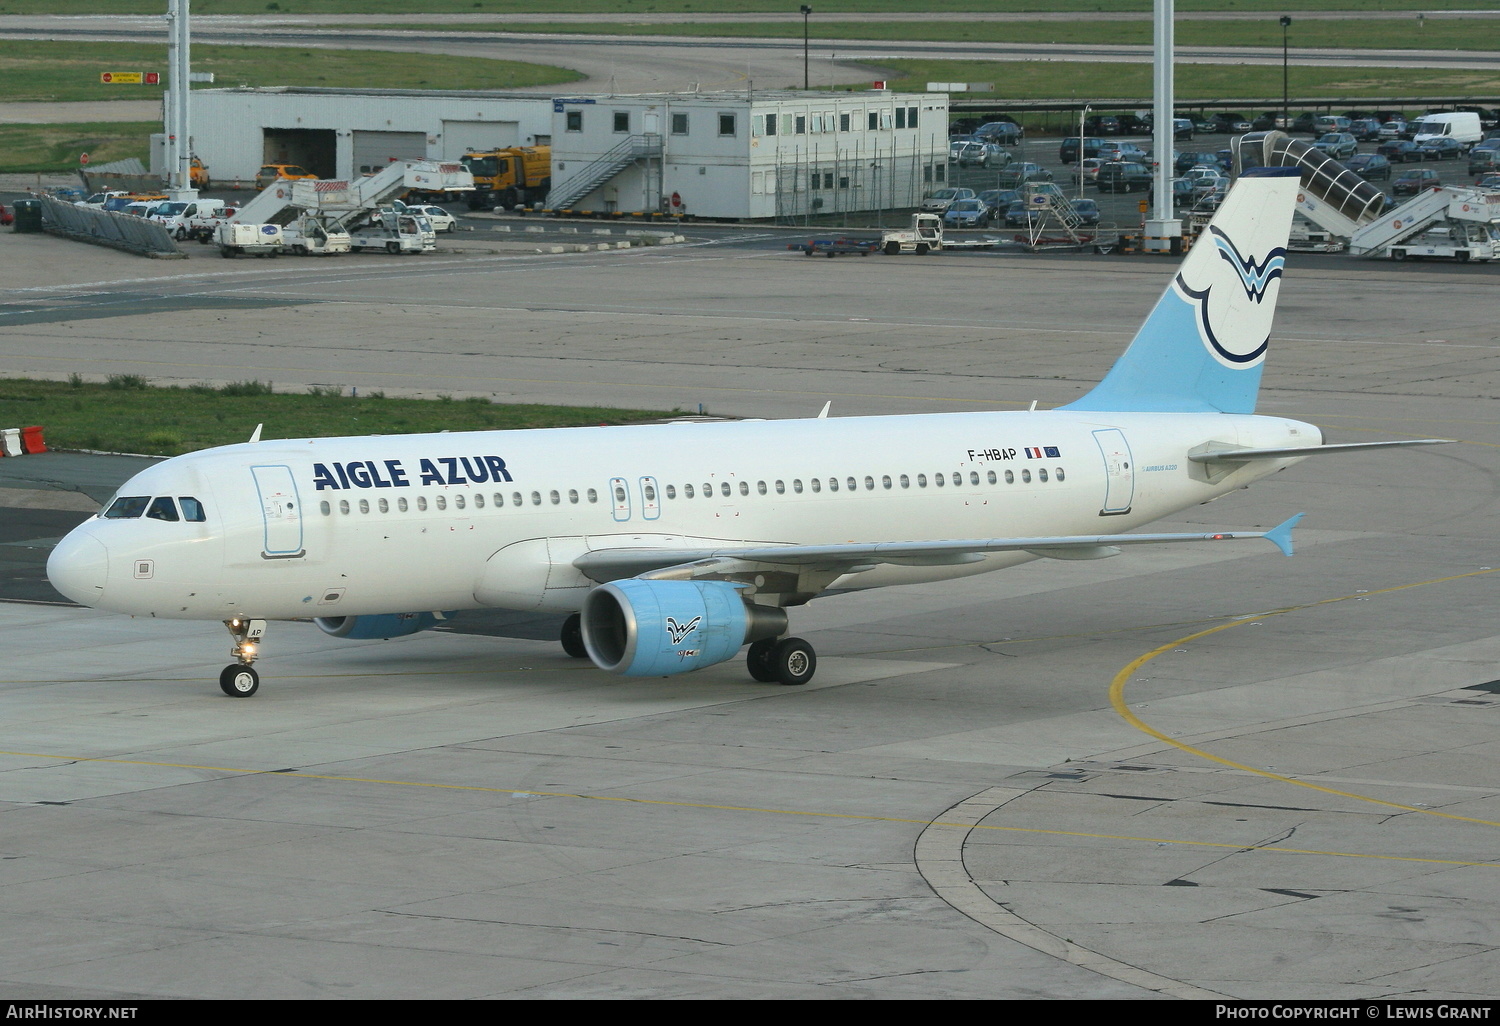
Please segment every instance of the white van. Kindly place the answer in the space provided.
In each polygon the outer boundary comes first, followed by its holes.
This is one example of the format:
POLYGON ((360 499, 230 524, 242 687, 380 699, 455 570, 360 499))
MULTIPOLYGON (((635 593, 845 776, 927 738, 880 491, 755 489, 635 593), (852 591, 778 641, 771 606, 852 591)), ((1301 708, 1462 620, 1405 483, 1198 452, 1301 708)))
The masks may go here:
POLYGON ((1413 141, 1419 144, 1427 140, 1446 137, 1455 139, 1467 149, 1484 137, 1478 113, 1472 112, 1449 112, 1426 115, 1420 118, 1411 129, 1413 141))

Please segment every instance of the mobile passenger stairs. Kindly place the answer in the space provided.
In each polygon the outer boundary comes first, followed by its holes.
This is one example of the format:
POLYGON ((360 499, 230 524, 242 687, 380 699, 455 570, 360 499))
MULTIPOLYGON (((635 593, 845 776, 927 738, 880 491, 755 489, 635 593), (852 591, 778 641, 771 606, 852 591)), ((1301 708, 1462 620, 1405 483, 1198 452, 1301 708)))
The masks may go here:
MULTIPOLYGON (((418 159, 394 161, 376 174, 353 181, 333 180, 280 180, 272 183, 237 211, 232 221, 236 223, 299 226, 308 221, 358 239, 360 235, 381 237, 377 247, 394 252, 415 250, 398 234, 395 200, 409 190, 424 193, 455 193, 473 190, 473 175, 459 163, 418 159)), ((366 239, 363 249, 376 245, 366 239)))
MULTIPOLYGON (((1297 200, 1298 214, 1323 230, 1322 236, 1346 240, 1351 255, 1400 259, 1423 256, 1484 261, 1500 258, 1500 193, 1465 187, 1445 186, 1424 191, 1402 204, 1387 211, 1384 193, 1335 159, 1280 131, 1246 134, 1235 145, 1236 173, 1258 166, 1300 167, 1302 188, 1297 200)), ((1317 241, 1319 232, 1306 233, 1317 241)))
POLYGON ((1028 219, 1024 235, 1017 235, 1016 240, 1032 251, 1083 248, 1091 248, 1096 252, 1109 253, 1119 244, 1119 231, 1114 225, 1085 225, 1083 217, 1059 186, 1053 183, 1029 182, 1023 187, 1022 197, 1028 211, 1028 219))

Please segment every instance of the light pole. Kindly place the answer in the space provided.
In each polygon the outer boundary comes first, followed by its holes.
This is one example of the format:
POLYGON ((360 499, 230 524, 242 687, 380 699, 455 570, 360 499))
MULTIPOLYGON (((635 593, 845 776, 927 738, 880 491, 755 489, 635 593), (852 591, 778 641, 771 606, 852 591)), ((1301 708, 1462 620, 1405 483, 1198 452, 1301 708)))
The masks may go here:
POLYGON ((813 9, 808 5, 804 4, 799 8, 804 18, 804 90, 810 89, 809 61, 809 17, 813 9))
POLYGON ((1283 30, 1283 129, 1290 132, 1291 120, 1289 114, 1288 61, 1288 32, 1292 19, 1284 14, 1280 19, 1280 24, 1283 30))
POLYGON ((1085 124, 1091 105, 1085 104, 1080 113, 1078 148, 1076 154, 1076 163, 1075 168, 1077 175, 1079 198, 1084 198, 1084 177, 1083 173, 1084 145, 1084 136, 1085 124))

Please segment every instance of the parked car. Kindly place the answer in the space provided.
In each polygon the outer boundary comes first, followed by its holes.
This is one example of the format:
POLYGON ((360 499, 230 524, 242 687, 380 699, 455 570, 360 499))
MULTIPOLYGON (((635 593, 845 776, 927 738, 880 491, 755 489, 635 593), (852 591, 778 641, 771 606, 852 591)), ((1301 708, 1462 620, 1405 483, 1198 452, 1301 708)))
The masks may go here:
POLYGON ((1407 120, 1403 117, 1396 117, 1383 122, 1380 129, 1380 140, 1394 140, 1408 138, 1407 129, 1407 120))
POLYGON ((1092 182, 1096 179, 1099 169, 1106 162, 1099 158, 1094 157, 1081 160, 1074 166, 1073 177, 1076 182, 1083 183, 1092 182))
POLYGON ((1351 121, 1349 131, 1359 142, 1374 141, 1380 139, 1381 123, 1373 118, 1364 118, 1351 121))
POLYGON ((1500 190, 1500 172, 1482 175, 1474 182, 1477 188, 1488 190, 1500 190))
POLYGON ((949 143, 949 162, 957 162, 964 146, 973 140, 967 136, 950 136, 949 143))
POLYGON ((1377 178, 1389 180, 1392 174, 1392 166, 1389 160, 1378 153, 1358 153, 1344 161, 1345 166, 1363 178, 1369 180, 1377 178))
POLYGON ((1254 118, 1251 123, 1253 131, 1266 131, 1274 129, 1284 129, 1289 120, 1280 112, 1271 111, 1263 113, 1254 118))
POLYGON ((1216 125, 1215 131, 1229 133, 1238 133, 1247 132, 1252 130, 1251 120, 1242 114, 1227 112, 1219 112, 1214 115, 1213 119, 1216 125))
POLYGON ((315 180, 319 177, 300 166, 292 164, 265 164, 255 174, 254 182, 257 189, 264 189, 273 182, 279 180, 315 180))
POLYGON ((993 142, 970 141, 962 144, 959 148, 955 158, 950 149, 950 160, 955 160, 961 166, 993 167, 997 168, 1006 166, 1012 160, 1009 152, 993 142))
POLYGON ((1455 139, 1447 137, 1435 137, 1418 144, 1417 148, 1424 160, 1439 160, 1460 159, 1465 155, 1466 149, 1462 143, 1455 139))
POLYGON ((1329 132, 1320 137, 1314 144, 1315 148, 1338 160, 1342 160, 1355 154, 1358 149, 1358 142, 1352 133, 1346 132, 1329 132))
POLYGON ((991 141, 1004 146, 1008 146, 1018 144, 1024 136, 1024 131, 1021 125, 1012 121, 993 121, 981 125, 974 133, 974 139, 981 141, 991 141))
POLYGON ((951 187, 937 190, 923 198, 920 204, 920 210, 943 212, 953 203, 959 200, 975 198, 976 194, 973 189, 951 187))
POLYGON ((407 210, 417 215, 426 217, 431 223, 435 232, 440 233, 450 233, 456 231, 458 224, 457 218, 442 207, 430 205, 423 205, 419 206, 408 206, 407 210))
POLYGON ((1019 199, 1012 202, 1006 209, 1004 218, 1006 228, 1025 228, 1041 222, 1045 215, 1045 211, 1041 208, 1028 205, 1025 200, 1019 199))
POLYGON ((1098 136, 1084 136, 1062 138, 1059 148, 1059 161, 1065 164, 1072 163, 1080 158, 1080 150, 1083 158, 1093 158, 1098 157, 1100 148, 1106 145, 1106 141, 1098 136))
POLYGON ((1218 131, 1218 124, 1214 117, 1205 113, 1200 113, 1191 118, 1195 133, 1210 133, 1218 131))
POLYGON ((1149 153, 1134 143, 1120 142, 1118 143, 1107 143, 1101 146, 1096 155, 1101 159, 1107 161, 1120 161, 1144 163, 1149 159, 1149 153))
POLYGON ((1101 168, 1095 180, 1096 186, 1100 192, 1125 192, 1150 190, 1152 181, 1152 174, 1149 168, 1143 164, 1134 162, 1107 162, 1101 168))
POLYGON ((1200 195, 1195 202, 1192 209, 1196 212, 1212 212, 1217 210, 1228 194, 1228 184, 1227 180, 1213 190, 1200 195))
POLYGON ((1310 112, 1298 113, 1293 120, 1288 131, 1292 133, 1308 133, 1319 134, 1317 128, 1317 120, 1318 116, 1310 112))
POLYGON ((1392 193, 1397 196, 1406 195, 1413 195, 1441 184, 1439 173, 1434 169, 1418 168, 1405 170, 1392 181, 1392 193))
POLYGON ((1187 151, 1178 154, 1174 161, 1174 172, 1180 174, 1195 166, 1206 166, 1223 167, 1218 153, 1213 151, 1187 151))
POLYGON ((1384 142, 1377 147, 1376 152, 1386 157, 1393 163, 1400 163, 1420 161, 1424 158, 1415 143, 1404 139, 1397 139, 1384 142))
POLYGON ((1331 132, 1348 132, 1350 124, 1350 119, 1337 115, 1320 115, 1314 118, 1313 130, 1316 134, 1321 135, 1331 132))
POLYGON ((1034 163, 1025 162, 1010 165, 997 176, 996 183, 997 188, 1018 188, 1028 182, 1049 182, 1053 180, 1052 172, 1034 163))
POLYGON ((1075 212, 1079 217, 1082 224, 1086 226, 1095 226, 1099 224, 1101 219, 1100 209, 1096 200, 1085 198, 1072 200, 1072 205, 1075 212))
POLYGON ((1112 115, 1095 115, 1085 119, 1084 129, 1096 135, 1119 135, 1122 131, 1122 126, 1119 117, 1112 115))
POLYGON ((1492 149, 1475 149, 1470 152, 1468 163, 1468 175, 1479 175, 1491 172, 1500 171, 1500 151, 1492 149))
POLYGON ((991 222, 992 214, 989 207, 977 198, 955 200, 944 212, 942 219, 945 228, 977 228, 986 226, 991 222))
POLYGON ((991 221, 1001 214, 1013 202, 1021 197, 1020 191, 1013 189, 993 189, 980 192, 976 198, 984 202, 991 212, 991 221))
POLYGON ((1187 170, 1181 177, 1191 183, 1194 193, 1199 194, 1212 190, 1219 182, 1228 180, 1217 167, 1198 166, 1187 170))
POLYGON ((1174 207, 1191 206, 1197 199, 1194 180, 1182 176, 1171 180, 1170 185, 1174 207))

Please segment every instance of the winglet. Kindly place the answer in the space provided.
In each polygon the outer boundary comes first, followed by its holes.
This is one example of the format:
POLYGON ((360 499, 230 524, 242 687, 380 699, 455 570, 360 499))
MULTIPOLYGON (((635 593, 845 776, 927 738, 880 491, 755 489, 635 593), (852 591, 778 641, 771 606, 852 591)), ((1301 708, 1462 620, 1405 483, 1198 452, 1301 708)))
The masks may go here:
POLYGON ((1263 537, 1274 544, 1287 556, 1293 556, 1293 549, 1292 530, 1306 513, 1297 513, 1279 525, 1264 533, 1263 537))
POLYGON ((263 424, 257 424, 249 440, 250 443, 255 443, 260 441, 263 424))

